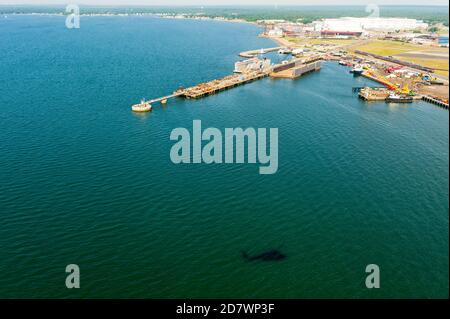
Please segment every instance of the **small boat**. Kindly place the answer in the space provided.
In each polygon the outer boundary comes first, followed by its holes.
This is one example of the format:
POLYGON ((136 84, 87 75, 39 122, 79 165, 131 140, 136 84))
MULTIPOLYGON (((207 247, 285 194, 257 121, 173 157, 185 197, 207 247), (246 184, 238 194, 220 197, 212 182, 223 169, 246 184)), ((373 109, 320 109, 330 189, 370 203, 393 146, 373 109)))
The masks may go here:
POLYGON ((135 112, 148 112, 152 111, 152 107, 150 103, 145 101, 146 100, 141 100, 141 103, 132 106, 132 111, 135 112))
POLYGON ((361 65, 357 65, 355 66, 351 69, 350 73, 352 73, 356 76, 362 75, 364 71, 363 67, 361 65))
POLYGON ((292 54, 296 56, 299 55, 303 55, 304 53, 304 49, 300 48, 296 48, 298 49, 294 49, 292 52, 292 54))
POLYGON ((167 99, 163 99, 162 101, 161 99, 161 104, 165 105, 166 103, 167 105, 168 100, 167 99))
POLYGON ((347 62, 346 61, 340 60, 339 63, 339 65, 346 66, 347 64, 347 62))
POLYGON ((412 103, 413 101, 413 97, 409 96, 402 96, 395 93, 391 93, 386 99, 386 102, 389 103, 412 103))
POLYGON ((278 54, 291 54, 292 52, 293 51, 287 48, 281 48, 278 52, 278 54))

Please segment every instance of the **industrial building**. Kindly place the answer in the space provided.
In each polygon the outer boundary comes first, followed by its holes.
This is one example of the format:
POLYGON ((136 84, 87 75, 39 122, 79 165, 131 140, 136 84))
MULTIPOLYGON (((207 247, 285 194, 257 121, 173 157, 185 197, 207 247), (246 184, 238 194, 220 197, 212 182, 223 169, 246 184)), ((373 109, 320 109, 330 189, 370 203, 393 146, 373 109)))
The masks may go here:
POLYGON ((263 58, 265 59, 260 59, 256 57, 242 61, 236 62, 235 64, 235 68, 234 72, 237 73, 243 73, 255 71, 261 71, 263 72, 268 70, 271 66, 271 60, 269 59, 263 58))
POLYGON ((364 18, 344 17, 346 18, 330 19, 326 19, 313 22, 315 31, 316 31, 328 34, 342 35, 346 34, 357 35, 361 35, 368 31, 384 31, 386 32, 400 30, 414 30, 427 28, 428 24, 420 20, 404 18, 364 18))

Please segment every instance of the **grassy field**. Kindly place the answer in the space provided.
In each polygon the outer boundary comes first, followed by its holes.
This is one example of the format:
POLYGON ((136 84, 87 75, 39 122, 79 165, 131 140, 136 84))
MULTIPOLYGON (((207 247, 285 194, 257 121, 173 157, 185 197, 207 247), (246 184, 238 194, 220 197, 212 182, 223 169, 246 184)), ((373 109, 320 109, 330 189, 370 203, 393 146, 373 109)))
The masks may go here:
POLYGON ((379 40, 375 40, 370 43, 357 47, 352 48, 355 50, 359 50, 375 54, 386 56, 392 56, 400 54, 414 51, 415 52, 425 51, 432 52, 443 52, 447 49, 443 48, 426 46, 407 43, 396 41, 379 40))
POLYGON ((297 46, 303 45, 308 46, 324 44, 348 46, 347 50, 351 52, 358 50, 380 55, 385 56, 392 56, 400 60, 415 63, 429 68, 438 69, 435 73, 444 76, 449 77, 449 60, 441 58, 433 58, 431 54, 435 53, 448 54, 448 48, 435 47, 401 42, 397 41, 375 40, 361 44, 361 41, 352 39, 322 39, 294 38, 287 37, 282 39, 281 45, 286 45, 286 41, 297 46), (405 53, 412 53, 415 55, 407 56, 398 56, 405 53), (421 54, 430 56, 428 57, 420 56, 421 54))
POLYGON ((441 70, 436 70, 435 73, 441 75, 448 77, 449 75, 449 61, 447 60, 441 60, 427 59, 408 57, 400 57, 400 59, 406 61, 418 64, 426 67, 439 69, 441 70))
POLYGON ((348 39, 319 39, 299 38, 292 38, 286 37, 285 39, 292 43, 300 45, 315 45, 319 44, 344 45, 350 45, 358 42, 356 41, 358 40, 348 39))

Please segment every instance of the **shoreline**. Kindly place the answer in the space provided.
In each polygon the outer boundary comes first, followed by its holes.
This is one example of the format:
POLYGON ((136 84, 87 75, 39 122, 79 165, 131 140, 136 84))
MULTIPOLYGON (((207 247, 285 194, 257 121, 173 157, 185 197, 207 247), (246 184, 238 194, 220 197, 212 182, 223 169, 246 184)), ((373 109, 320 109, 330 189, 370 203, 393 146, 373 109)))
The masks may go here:
POLYGON ((230 19, 223 17, 214 17, 216 18, 197 16, 199 17, 191 16, 174 16, 170 15, 168 16, 161 14, 153 14, 153 16, 164 19, 184 20, 188 20, 209 21, 226 22, 233 23, 237 23, 248 24, 252 25, 259 26, 256 22, 253 22, 242 19, 230 19))
MULTIPOLYGON (((259 25, 255 22, 253 22, 242 19, 230 19, 223 17, 215 17, 217 18, 197 16, 199 17, 189 16, 182 17, 180 16, 167 16, 161 13, 110 13, 80 13, 79 17, 140 17, 151 17, 164 19, 185 20, 211 21, 249 24, 257 26, 259 25)), ((32 13, 0 13, 0 16, 8 17, 9 16, 68 16, 68 14, 62 12, 58 13, 39 13, 36 12, 32 13)))
POLYGON ((273 37, 265 35, 266 36, 261 36, 261 38, 264 38, 272 40, 275 43, 281 46, 281 47, 285 47, 294 48, 299 46, 295 44, 284 38, 277 37, 273 37))

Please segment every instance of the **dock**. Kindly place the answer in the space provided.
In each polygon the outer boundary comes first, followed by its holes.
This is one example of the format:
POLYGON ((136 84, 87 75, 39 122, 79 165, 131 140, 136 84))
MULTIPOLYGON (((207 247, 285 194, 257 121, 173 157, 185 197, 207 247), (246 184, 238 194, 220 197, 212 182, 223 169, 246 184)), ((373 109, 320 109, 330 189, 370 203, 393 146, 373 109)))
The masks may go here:
POLYGON ((439 99, 424 95, 422 98, 422 100, 432 104, 434 104, 438 106, 448 110, 449 108, 449 104, 439 99))
POLYGON ((308 73, 317 71, 321 69, 321 63, 322 57, 314 57, 316 58, 304 59, 296 59, 289 63, 283 65, 283 64, 273 68, 273 72, 269 75, 274 78, 282 78, 295 79, 304 75, 308 73))
POLYGON ((395 85, 386 79, 382 76, 378 76, 372 72, 367 70, 363 72, 362 75, 363 76, 374 81, 379 83, 383 85, 387 88, 392 91, 397 91, 398 89, 395 85))
POLYGON ((197 99, 233 88, 239 86, 261 79, 270 75, 270 71, 255 71, 242 74, 235 74, 227 76, 223 78, 214 80, 196 85, 188 88, 183 88, 176 91, 173 94, 161 97, 146 101, 146 103, 152 104, 159 103, 159 102, 163 103, 168 100, 177 97, 181 97, 189 99, 197 99))
POLYGON ((363 88, 360 90, 358 95, 360 99, 362 99, 366 101, 385 101, 388 97, 390 95, 390 91, 386 88, 379 88, 365 87, 367 88, 363 88))
POLYGON ((258 55, 259 54, 264 54, 277 51, 281 49, 283 47, 273 47, 275 48, 270 48, 264 49, 247 51, 243 52, 240 53, 239 56, 245 58, 252 58, 258 55))
MULTIPOLYGON (((353 87, 352 90, 353 93, 358 93, 367 88, 367 86, 363 87, 353 87)), ((372 86, 369 88, 374 89, 383 89, 386 87, 382 86, 372 86)))
POLYGON ((206 83, 202 83, 190 88, 184 90, 180 95, 185 97, 189 99, 197 99, 220 92, 242 85, 261 79, 269 75, 269 71, 256 71, 243 74, 236 74, 224 77, 224 78, 211 81, 206 83))
MULTIPOLYGON (((181 88, 169 95, 149 100, 145 102, 149 104, 161 103, 165 104, 168 100, 176 97, 180 97, 188 99, 199 99, 211 95, 239 86, 265 78, 270 76, 276 78, 289 78, 293 79, 307 73, 319 70, 321 65, 322 56, 315 56, 307 59, 293 59, 288 63, 272 65, 265 60, 260 60, 262 63, 252 63, 252 67, 248 69, 244 68, 242 72, 229 75, 222 78, 203 83, 187 88, 181 88)), ((264 49, 265 52, 277 51, 279 48, 274 48, 264 49)), ((245 54, 257 54, 259 50, 245 52, 245 54)), ((256 60, 255 56, 251 55, 256 60)))

